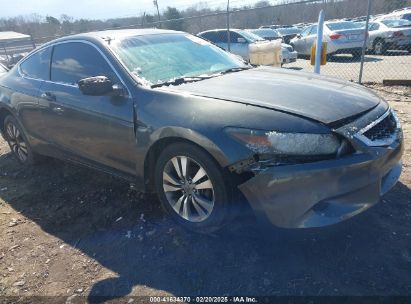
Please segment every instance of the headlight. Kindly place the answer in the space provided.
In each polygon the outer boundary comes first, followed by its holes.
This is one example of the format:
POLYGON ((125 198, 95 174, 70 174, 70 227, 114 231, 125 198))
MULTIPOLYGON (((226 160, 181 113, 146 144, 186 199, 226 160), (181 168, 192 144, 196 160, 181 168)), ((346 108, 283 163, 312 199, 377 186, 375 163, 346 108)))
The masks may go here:
POLYGON ((341 146, 341 142, 334 134, 320 134, 298 133, 284 133, 273 131, 268 131, 253 130, 238 128, 229 128, 225 131, 235 139, 246 145, 251 150, 257 154, 271 154, 295 156, 335 155, 336 155, 341 146))

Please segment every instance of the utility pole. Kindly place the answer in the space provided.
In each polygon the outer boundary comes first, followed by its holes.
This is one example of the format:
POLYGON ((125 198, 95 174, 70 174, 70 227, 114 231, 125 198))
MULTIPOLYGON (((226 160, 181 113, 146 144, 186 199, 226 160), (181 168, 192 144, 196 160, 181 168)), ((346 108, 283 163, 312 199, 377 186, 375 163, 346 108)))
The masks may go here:
POLYGON ((367 49, 368 32, 368 28, 370 20, 371 12, 371 8, 372 0, 368 0, 367 15, 367 17, 365 27, 365 33, 363 45, 362 49, 361 60, 359 77, 359 81, 358 79, 359 84, 362 84, 363 73, 365 57, 366 47, 367 49))
POLYGON ((230 0, 227 0, 227 49, 229 53, 231 51, 231 47, 230 26, 230 0))
POLYGON ((325 15, 324 10, 321 10, 319 14, 318 24, 317 33, 316 49, 315 56, 315 62, 314 73, 320 74, 321 64, 321 57, 323 50, 322 51, 323 41, 323 32, 325 15))
POLYGON ((153 0, 154 5, 156 6, 158 17, 159 26, 160 28, 162 27, 160 13, 159 11, 158 0, 153 0))
POLYGON ((145 11, 142 17, 141 28, 144 28, 145 19, 146 13, 145 11))

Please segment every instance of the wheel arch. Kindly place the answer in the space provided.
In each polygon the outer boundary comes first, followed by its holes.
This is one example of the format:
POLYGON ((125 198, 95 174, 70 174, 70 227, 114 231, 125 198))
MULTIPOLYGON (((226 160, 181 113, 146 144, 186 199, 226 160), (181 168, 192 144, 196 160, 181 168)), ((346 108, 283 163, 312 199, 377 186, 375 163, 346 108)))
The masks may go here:
POLYGON ((384 42, 384 38, 382 37, 376 37, 373 41, 372 48, 374 49, 377 42, 381 41, 384 42))
POLYGON ((220 167, 225 167, 229 165, 229 160, 220 148, 211 141, 211 140, 195 131, 182 128, 168 128, 161 131, 158 136, 154 136, 156 139, 150 146, 145 156, 143 168, 145 189, 148 192, 153 192, 154 169, 158 158, 163 150, 170 145, 178 143, 185 143, 194 145, 201 149, 213 158, 220 167))
POLYGON ((7 107, 0 105, 0 133, 4 135, 4 122, 6 117, 10 115, 14 117, 15 119, 15 116, 12 110, 7 107))

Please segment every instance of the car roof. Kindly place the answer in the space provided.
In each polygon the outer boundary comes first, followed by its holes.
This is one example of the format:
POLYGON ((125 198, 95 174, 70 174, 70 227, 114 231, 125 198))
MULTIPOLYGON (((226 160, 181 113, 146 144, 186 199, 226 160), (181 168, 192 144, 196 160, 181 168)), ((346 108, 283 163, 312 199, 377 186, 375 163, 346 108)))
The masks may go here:
MULTIPOLYGON (((225 29, 216 29, 208 30, 198 33, 201 34, 211 32, 226 31, 227 31, 227 28, 223 28, 225 29)), ((234 28, 230 28, 230 31, 236 32, 238 31, 242 31, 244 30, 234 28)))
POLYGON ((127 29, 111 30, 97 31, 66 36, 49 42, 44 45, 46 45, 69 40, 76 40, 80 39, 91 40, 108 40, 121 39, 135 36, 154 35, 169 34, 184 33, 178 31, 158 29, 155 29, 127 29))

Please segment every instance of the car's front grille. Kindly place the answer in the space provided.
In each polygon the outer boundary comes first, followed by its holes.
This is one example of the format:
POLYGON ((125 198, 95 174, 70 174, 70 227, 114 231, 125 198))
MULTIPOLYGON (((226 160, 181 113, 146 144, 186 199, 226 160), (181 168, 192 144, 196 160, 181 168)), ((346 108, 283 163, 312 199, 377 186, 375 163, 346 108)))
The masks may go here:
POLYGON ((374 142, 375 141, 383 141, 390 138, 394 135, 397 128, 397 123, 395 118, 393 114, 391 112, 390 114, 378 123, 371 128, 362 134, 370 140, 374 142))

